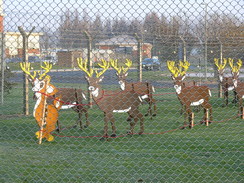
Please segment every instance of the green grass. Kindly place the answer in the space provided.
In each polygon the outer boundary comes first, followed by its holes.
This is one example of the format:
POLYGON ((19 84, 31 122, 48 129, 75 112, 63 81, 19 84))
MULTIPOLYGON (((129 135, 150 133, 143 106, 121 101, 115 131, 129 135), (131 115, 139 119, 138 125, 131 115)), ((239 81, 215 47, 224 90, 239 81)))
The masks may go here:
MULTIPOLYGON (((109 182, 214 182, 241 182, 243 178, 243 120, 236 118, 231 118, 237 114, 237 106, 231 104, 226 108, 221 107, 222 99, 217 98, 217 93, 213 92, 212 100, 214 121, 208 127, 203 124, 196 126, 192 129, 187 128, 183 130, 178 129, 183 125, 183 117, 180 113, 181 106, 172 88, 156 88, 156 92, 155 97, 158 101, 158 115, 152 119, 145 117, 145 134, 139 135, 121 137, 104 141, 99 140, 103 132, 103 113, 95 106, 89 110, 89 118, 91 125, 82 131, 78 128, 66 129, 60 133, 54 132, 55 136, 55 141, 51 142, 43 141, 42 145, 38 145, 34 134, 38 129, 34 119, 31 115, 27 117, 21 115, 17 116, 15 114, 22 114, 22 92, 18 84, 10 95, 6 96, 6 100, 4 105, 0 106, 0 176, 0 182, 13 182, 17 183, 28 182, 109 182), (170 132, 162 133, 176 128, 177 130, 170 132), (220 122, 222 119, 227 121, 220 122)), ((71 110, 61 111, 59 117, 62 127, 68 127, 73 125, 77 119, 77 115, 71 110)), ((126 133, 129 128, 129 124, 126 120, 127 114, 115 114, 117 131, 117 135, 122 135, 126 133)), ((195 112, 195 119, 196 125, 201 120, 204 112, 195 112)), ((142 105, 140 109, 144 114, 147 109, 147 105, 142 105)), ((34 101, 30 100, 30 109, 33 109, 34 101)), ((136 132, 139 132, 139 123, 136 127, 136 132)), ((109 125, 109 132, 111 135, 111 129, 109 125)))

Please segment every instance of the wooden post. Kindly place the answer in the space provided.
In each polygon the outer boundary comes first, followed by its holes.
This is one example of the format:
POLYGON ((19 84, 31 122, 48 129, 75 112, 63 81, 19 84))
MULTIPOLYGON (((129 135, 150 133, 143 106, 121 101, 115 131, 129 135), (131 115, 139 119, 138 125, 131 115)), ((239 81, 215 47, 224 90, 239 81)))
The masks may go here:
POLYGON ((194 113, 192 112, 191 114, 190 125, 192 129, 194 126, 194 113))
MULTIPOLYGON (((28 116, 29 114, 29 96, 28 79, 28 75, 25 73, 23 73, 23 111, 24 115, 28 116)), ((31 33, 34 31, 35 27, 34 26, 28 34, 23 30, 23 29, 20 25, 18 28, 22 36, 23 40, 23 62, 28 63, 28 39, 31 33)))
POLYGON ((50 80, 49 77, 46 82, 44 96, 44 105, 42 113, 41 125, 40 128, 39 143, 40 144, 42 143, 43 129, 43 127, 45 123, 45 118, 47 103, 46 101, 47 97, 47 88, 49 84, 50 80))
POLYGON ((205 121, 206 126, 209 126, 209 111, 210 110, 206 109, 206 123, 205 121))

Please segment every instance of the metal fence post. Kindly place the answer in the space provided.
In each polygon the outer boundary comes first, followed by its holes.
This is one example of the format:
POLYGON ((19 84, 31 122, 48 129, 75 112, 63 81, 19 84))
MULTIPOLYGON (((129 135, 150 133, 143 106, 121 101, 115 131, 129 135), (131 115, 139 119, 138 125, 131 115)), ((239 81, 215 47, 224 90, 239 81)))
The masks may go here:
POLYGON ((138 72, 137 70, 138 74, 138 81, 142 82, 142 40, 135 32, 135 37, 138 43, 137 46, 137 52, 138 50, 137 55, 137 62, 138 72))
MULTIPOLYGON (((90 34, 86 31, 84 31, 86 37, 88 41, 87 42, 87 54, 88 68, 86 69, 90 70, 92 68, 93 64, 91 58, 91 45, 92 39, 90 34)), ((91 109, 92 107, 92 98, 91 91, 90 93, 88 89, 88 100, 90 105, 89 106, 91 109)))
POLYGON ((180 38, 182 40, 183 44, 183 61, 185 62, 187 60, 186 55, 186 43, 183 37, 181 35, 180 38))
MULTIPOLYGON (((222 50, 223 46, 222 43, 218 37, 217 38, 220 44, 220 64, 224 63, 223 62, 223 54, 222 50)), ((221 98, 223 97, 222 92, 222 86, 220 82, 219 83, 219 92, 218 97, 221 98)))
POLYGON ((3 68, 5 67, 4 64, 4 33, 1 33, 1 39, 0 37, 1 43, 0 42, 1 46, 1 51, 0 55, 1 63, 1 79, 2 77, 1 82, 1 104, 5 103, 4 102, 4 76, 5 78, 4 73, 5 69, 3 68))
MULTIPOLYGON (((27 116, 29 115, 29 97, 28 78, 27 74, 23 73, 23 114, 27 116)), ((23 62, 28 63, 28 39, 31 33, 34 31, 35 27, 34 26, 28 34, 23 30, 24 29, 20 26, 19 25, 18 29, 20 32, 22 36, 23 40, 23 62)))

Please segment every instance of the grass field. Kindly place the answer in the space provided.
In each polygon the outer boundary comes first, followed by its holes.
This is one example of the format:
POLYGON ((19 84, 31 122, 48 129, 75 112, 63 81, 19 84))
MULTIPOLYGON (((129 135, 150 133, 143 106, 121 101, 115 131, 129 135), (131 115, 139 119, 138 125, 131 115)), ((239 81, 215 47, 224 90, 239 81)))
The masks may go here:
MULTIPOLYGON (((243 182, 243 137, 244 131, 243 120, 236 118, 238 107, 231 103, 228 107, 221 107, 222 99, 217 98, 217 93, 213 92, 212 102, 214 121, 209 127, 199 123, 204 112, 195 112, 195 121, 197 125, 191 129, 187 128, 183 130, 179 129, 183 124, 183 116, 179 114, 181 107, 173 89, 163 88, 157 88, 155 95, 158 107, 158 115, 152 119, 145 117, 145 134, 112 138, 105 141, 99 140, 103 132, 103 113, 95 106, 89 110, 89 118, 91 125, 83 130, 76 128, 62 130, 60 134, 54 131, 55 141, 51 142, 43 141, 42 145, 37 144, 35 133, 38 129, 33 116, 22 116, 22 90, 18 87, 8 95, 4 104, 0 108, 0 157, 1 161, 0 170, 0 182, 18 183, 27 182, 112 182, 224 182, 243 182)), ((63 128, 71 126, 75 123, 77 116, 71 109, 66 111, 60 111, 60 121, 63 128)), ((126 114, 115 114, 117 135, 124 135, 129 127, 126 114)), ((147 105, 142 105, 139 109, 146 114, 147 105)), ((34 103, 31 99, 30 107, 32 112, 34 103)), ((139 132, 139 125, 136 125, 136 132, 139 132)), ((111 129, 109 125, 109 132, 111 135, 111 129)))

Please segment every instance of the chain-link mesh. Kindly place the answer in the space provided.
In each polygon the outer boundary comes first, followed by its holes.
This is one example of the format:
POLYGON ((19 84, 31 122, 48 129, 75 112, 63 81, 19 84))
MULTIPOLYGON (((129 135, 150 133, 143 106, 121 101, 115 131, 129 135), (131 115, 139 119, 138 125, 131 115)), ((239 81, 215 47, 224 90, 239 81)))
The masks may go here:
POLYGON ((23 0, 0 0, 0 55, 1 67, 0 144, 1 163, 0 168, 0 182, 222 182, 243 182, 243 111, 242 100, 244 95, 243 72, 242 66, 244 46, 244 2, 240 0, 218 0, 174 1, 170 0, 106 1, 78 1, 57 0, 53 1, 23 0))

